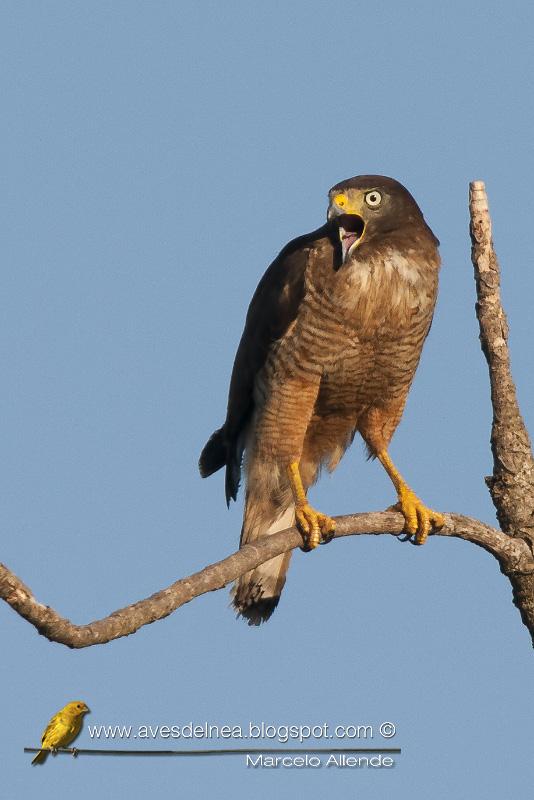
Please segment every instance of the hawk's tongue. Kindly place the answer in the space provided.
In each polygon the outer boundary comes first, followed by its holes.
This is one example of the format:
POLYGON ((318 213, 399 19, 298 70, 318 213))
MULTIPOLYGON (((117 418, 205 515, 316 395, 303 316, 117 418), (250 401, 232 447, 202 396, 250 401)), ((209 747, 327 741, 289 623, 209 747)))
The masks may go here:
POLYGON ((359 242, 363 234, 365 226, 364 220, 358 215, 352 214, 342 214, 338 220, 338 229, 342 247, 343 263, 348 256, 349 250, 359 242))
POLYGON ((357 241, 359 237, 356 233, 349 233, 344 234, 342 238, 342 246, 343 258, 345 258, 351 246, 357 241))

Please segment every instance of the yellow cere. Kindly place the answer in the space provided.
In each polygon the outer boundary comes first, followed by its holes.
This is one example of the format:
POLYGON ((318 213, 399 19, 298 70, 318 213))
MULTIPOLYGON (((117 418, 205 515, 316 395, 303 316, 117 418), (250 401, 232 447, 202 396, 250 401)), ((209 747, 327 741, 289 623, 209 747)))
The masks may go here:
POLYGON ((335 204, 341 207, 345 206, 347 199, 345 195, 343 194, 339 194, 335 196, 334 195, 334 200, 335 204))

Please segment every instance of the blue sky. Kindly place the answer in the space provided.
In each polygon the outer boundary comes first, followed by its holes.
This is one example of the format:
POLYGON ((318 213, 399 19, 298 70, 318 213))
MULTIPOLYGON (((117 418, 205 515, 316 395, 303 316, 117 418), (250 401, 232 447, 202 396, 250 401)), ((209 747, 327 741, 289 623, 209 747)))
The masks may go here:
MULTIPOLYGON (((429 505, 495 522, 483 477, 491 471, 489 389, 476 326, 467 211, 468 182, 478 178, 487 182, 511 335, 513 367, 525 419, 534 428, 531 300, 534 284, 531 238, 533 149, 531 6, 488 1, 463 4, 280 2, 4 2, 1 9, 2 95, 2 371, 1 558, 46 602, 79 624, 104 615, 234 551, 238 541, 242 501, 226 511, 221 475, 202 482, 195 467, 201 446, 224 418, 228 379, 249 298, 266 266, 288 240, 323 223, 329 186, 353 174, 380 173, 398 178, 412 191, 441 242, 443 264, 436 316, 404 416, 390 451, 409 481, 429 505)), ((66 791, 80 798, 172 794, 256 797, 333 796, 467 798, 529 797, 532 781, 531 645, 495 561, 472 545, 436 537, 421 549, 385 537, 357 537, 294 558, 283 600, 270 623, 254 631, 232 618, 226 590, 208 595, 127 639, 77 652, 47 642, 6 606, 1 609, 3 646, 1 669, 3 781, 11 797, 55 798, 66 791), (90 724, 274 723, 395 724, 402 754, 394 770, 247 770, 240 760, 57 759, 32 770, 22 747, 36 744, 49 717, 68 700, 80 697, 91 706, 90 724)), ((312 495, 320 509, 333 514, 384 508, 395 500, 388 479, 356 441, 334 475, 323 479, 312 495)), ((85 729, 78 745, 92 744, 85 729)))

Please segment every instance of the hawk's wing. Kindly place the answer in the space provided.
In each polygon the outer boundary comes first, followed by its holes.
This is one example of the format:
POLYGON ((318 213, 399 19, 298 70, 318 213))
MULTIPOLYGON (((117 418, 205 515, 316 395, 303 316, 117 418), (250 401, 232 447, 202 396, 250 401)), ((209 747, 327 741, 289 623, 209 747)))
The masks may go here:
POLYGON ((286 246, 268 268, 257 287, 248 310, 245 326, 235 358, 230 385, 226 423, 213 434, 202 452, 199 463, 201 475, 206 477, 226 465, 226 495, 227 503, 236 498, 239 485, 246 429, 254 408, 254 386, 256 377, 265 362, 272 344, 282 337, 296 317, 304 292, 304 279, 309 250, 318 239, 330 238, 329 226, 325 225, 318 230, 295 239, 286 246))

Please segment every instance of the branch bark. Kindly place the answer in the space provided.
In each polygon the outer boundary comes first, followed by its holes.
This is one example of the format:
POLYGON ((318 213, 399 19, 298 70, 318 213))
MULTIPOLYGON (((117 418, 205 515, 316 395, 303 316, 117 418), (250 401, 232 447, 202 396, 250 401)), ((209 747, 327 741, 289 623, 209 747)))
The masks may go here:
MULTIPOLYGON (((492 228, 485 186, 481 180, 470 183, 469 203, 472 256, 477 294, 476 312, 480 330, 480 342, 489 370, 493 417, 491 435, 491 447, 493 455, 493 474, 486 479, 501 528, 509 536, 523 539, 528 545, 531 555, 534 555, 534 463, 529 436, 519 408, 516 389, 511 372, 508 338, 508 322, 502 306, 500 287, 500 270, 492 239, 492 228)), ((514 602, 520 611, 524 623, 532 633, 534 624, 534 557, 522 569, 506 572, 512 584, 514 602)))
POLYGON ((514 536, 520 536, 529 542, 534 552, 534 463, 529 436, 519 409, 515 386, 511 373, 508 339, 509 330, 506 316, 501 304, 500 281, 500 271, 492 240, 492 229, 484 183, 477 181, 470 184, 470 201, 472 256, 477 292, 476 314, 479 322, 481 346, 487 362, 489 370, 493 416, 491 443, 494 463, 493 476, 486 478, 502 530, 514 536))
MULTIPOLYGON (((513 599, 534 641, 534 463, 528 434, 520 413, 510 367, 507 321, 501 304, 499 268, 491 236, 491 224, 484 184, 479 180, 470 184, 470 201, 472 255, 477 291, 476 313, 479 321, 481 345, 489 367, 493 416, 491 443, 494 462, 493 475, 486 479, 502 530, 498 530, 475 519, 455 514, 446 514, 446 524, 437 535, 455 537, 470 541, 493 555, 512 584, 513 599)), ((0 564, 0 597, 49 640, 74 648, 82 648, 107 642, 134 633, 141 627, 165 617, 195 597, 221 588, 262 563, 301 544, 301 537, 296 528, 291 528, 245 546, 234 554, 183 579, 147 598, 114 612, 105 618, 83 625, 73 624, 53 609, 38 602, 28 587, 6 567, 0 564)), ((338 517, 335 538, 358 534, 402 534, 404 518, 396 512, 371 512, 338 517)))
MULTIPOLYGON (((104 618, 85 625, 75 625, 51 608, 37 601, 28 587, 4 565, 0 565, 0 596, 20 615, 34 626, 40 634, 51 640, 76 649, 107 642, 134 633, 143 626, 164 618, 197 596, 220 589, 241 575, 275 556, 300 546, 303 540, 297 529, 293 527, 245 546, 225 559, 176 582, 148 598, 116 611, 104 618)), ((500 531, 477 520, 450 513, 446 518, 446 524, 438 535, 455 537, 470 541, 488 551, 498 559, 503 570, 523 570, 530 556, 530 552, 524 541, 510 537, 500 531)), ((402 533, 404 518, 396 512, 371 512, 338 517, 335 538, 359 534, 379 535, 386 533, 396 536, 402 533)))

